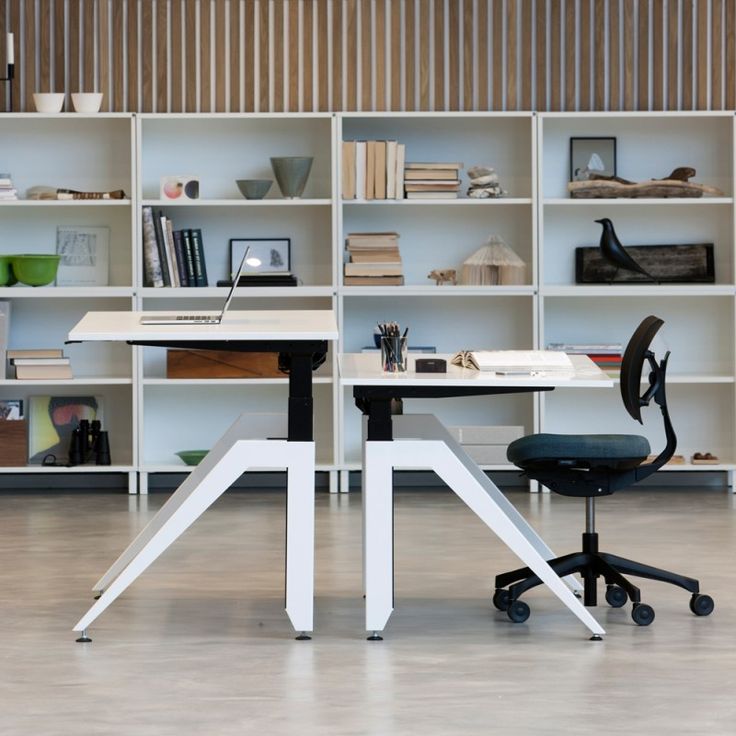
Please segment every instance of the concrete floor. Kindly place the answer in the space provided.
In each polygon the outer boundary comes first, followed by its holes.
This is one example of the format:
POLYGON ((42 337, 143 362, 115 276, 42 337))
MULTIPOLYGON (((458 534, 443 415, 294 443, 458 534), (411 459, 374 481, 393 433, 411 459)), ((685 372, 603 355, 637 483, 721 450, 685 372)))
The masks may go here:
MULTIPOLYGON (((489 604, 493 573, 515 566, 517 561, 455 497, 445 492, 399 491, 396 501, 396 609, 382 642, 364 641, 360 565, 360 495, 317 497, 316 632, 312 642, 296 642, 283 610, 283 494, 272 492, 228 493, 103 615, 91 631, 93 644, 77 645, 70 629, 91 601, 90 587, 163 502, 164 494, 138 498, 108 493, 0 494, 0 736, 108 735, 163 736, 258 734, 265 736, 463 734, 734 734, 736 730, 736 595, 734 588, 736 512, 734 497, 720 489, 650 489, 618 493, 598 504, 602 548, 701 578, 702 590, 716 598, 714 615, 698 619, 688 611, 688 593, 661 584, 642 581, 643 599, 657 610, 652 627, 635 627, 626 609, 594 609, 609 634, 603 643, 588 642, 585 628, 544 589, 526 595, 533 612, 526 624, 514 625, 489 604)), ((556 551, 576 549, 583 521, 582 504, 577 500, 512 492, 511 498, 556 551)))

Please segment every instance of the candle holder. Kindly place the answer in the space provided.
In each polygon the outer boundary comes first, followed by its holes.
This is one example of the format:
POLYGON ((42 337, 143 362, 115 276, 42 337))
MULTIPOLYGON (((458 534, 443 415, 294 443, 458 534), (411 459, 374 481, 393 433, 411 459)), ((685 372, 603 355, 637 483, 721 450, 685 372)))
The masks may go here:
POLYGON ((15 76, 14 72, 15 66, 14 64, 7 64, 7 76, 0 78, 0 82, 4 82, 9 85, 9 100, 8 107, 5 112, 11 112, 13 108, 13 81, 15 76))

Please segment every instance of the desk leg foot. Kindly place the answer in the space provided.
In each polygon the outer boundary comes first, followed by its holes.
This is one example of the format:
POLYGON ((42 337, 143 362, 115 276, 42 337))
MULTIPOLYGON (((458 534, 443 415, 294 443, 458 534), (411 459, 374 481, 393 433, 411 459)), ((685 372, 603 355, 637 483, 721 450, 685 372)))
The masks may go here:
POLYGON ((379 635, 377 631, 373 631, 371 635, 367 637, 367 641, 382 641, 383 637, 379 635))
POLYGON ((105 591, 100 591, 92 598, 95 600, 99 600, 104 592, 105 591))
POLYGON ((595 634, 591 636, 589 640, 592 641, 602 641, 603 639, 603 637, 597 634, 595 634))
POLYGON ((81 632, 81 633, 80 637, 75 640, 78 643, 88 643, 92 642, 92 639, 87 636, 87 634, 86 629, 81 632))
POLYGON ((300 632, 298 636, 294 638, 299 641, 305 641, 310 640, 313 638, 306 633, 307 632, 300 632))

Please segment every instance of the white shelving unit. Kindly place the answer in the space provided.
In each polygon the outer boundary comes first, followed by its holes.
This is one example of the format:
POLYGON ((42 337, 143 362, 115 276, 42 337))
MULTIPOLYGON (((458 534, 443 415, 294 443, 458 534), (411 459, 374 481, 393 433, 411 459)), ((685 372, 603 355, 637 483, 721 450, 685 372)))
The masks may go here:
MULTIPOLYGON (((289 237, 297 288, 238 288, 234 309, 334 308, 339 318, 339 351, 356 351, 371 343, 376 320, 393 319, 410 328, 410 341, 448 352, 471 347, 534 348, 553 342, 625 341, 643 315, 655 312, 668 323, 655 347, 672 349, 669 397, 682 455, 709 451, 722 459, 719 466, 672 465, 670 470, 727 471, 730 480, 736 465, 736 297, 734 118, 732 113, 313 113, 305 114, 126 114, 74 115, 5 114, 0 119, 0 169, 10 171, 21 193, 36 183, 94 190, 124 188, 130 200, 0 202, 0 252, 54 252, 57 225, 108 225, 111 233, 110 286, 93 288, 5 288, 0 298, 12 300, 11 347, 61 346, 69 328, 89 309, 217 309, 228 290, 214 284, 228 275, 230 238, 289 237), (340 197, 341 141, 357 139, 396 140, 406 145, 406 161, 442 160, 494 166, 509 196, 496 201, 465 198, 467 175, 463 172, 462 197, 456 200, 344 201, 340 197), (598 243, 599 227, 592 220, 610 216, 625 243, 713 242, 715 254, 716 284, 587 286, 574 283, 574 247, 598 243), (698 180, 720 187, 725 196, 701 199, 571 200, 566 192, 570 136, 617 136, 619 173, 629 179, 661 178, 678 165, 694 166, 698 180), (177 228, 195 227, 203 230, 209 288, 144 288, 140 218, 143 205, 166 212, 177 228), (400 287, 348 287, 341 285, 346 233, 377 230, 399 231, 406 284, 400 287), (527 283, 519 286, 436 286, 426 277, 433 268, 456 268, 493 233, 501 235, 527 264, 527 283), (310 154, 315 160, 303 199, 284 200, 275 181, 265 200, 243 200, 234 181, 241 178, 273 178, 269 156, 310 154), (173 202, 159 199, 161 175, 193 174, 200 178, 200 200, 173 202)), ((0 472, 128 472, 131 490, 146 490, 149 473, 188 472, 174 452, 209 446, 241 412, 284 413, 287 379, 166 379, 165 349, 102 345, 69 345, 75 379, 44 382, 0 380, 0 398, 28 398, 31 394, 78 395, 82 392, 103 396, 115 465, 107 468, 2 468, 0 472)), ((408 402, 407 410, 436 413, 447 425, 515 424, 531 431, 600 431, 600 416, 607 417, 606 431, 638 431, 623 412, 617 390, 588 397, 559 390, 548 394, 408 402)), ((339 391, 335 353, 315 375, 315 424, 319 470, 330 472, 330 490, 347 489, 347 471, 360 468, 360 417, 349 392, 339 391)), ((656 419, 643 428, 655 449, 662 444, 656 419)), ((498 463, 488 470, 511 469, 498 463)))
MULTIPOLYGON (((56 253, 56 226, 107 226, 110 230, 109 286, 85 288, 51 286, 34 288, 18 286, 0 288, 0 298, 11 302, 10 348, 63 347, 69 327, 89 311, 131 309, 134 303, 134 260, 135 126, 132 114, 77 115, 5 114, 0 118, 0 169, 10 172, 22 198, 30 186, 43 185, 93 191, 123 189, 129 198, 121 200, 19 201, 0 202, 0 253, 56 253)), ((135 431, 137 410, 135 385, 136 376, 131 349, 123 345, 68 345, 63 348, 70 357, 75 378, 69 380, 27 381, 0 379, 0 398, 29 400, 32 395, 76 396, 93 395, 102 397, 105 429, 109 430, 113 466, 84 465, 71 468, 28 466, 21 459, 17 466, 0 468, 1 473, 69 474, 74 473, 128 473, 129 490, 135 492, 138 461, 135 431)))
MULTIPOLYGON (((668 401, 678 437, 678 451, 688 462, 668 465, 665 470, 726 470, 731 484, 736 455, 734 380, 736 372, 734 333, 735 284, 734 265, 734 114, 727 113, 551 113, 538 116, 539 181, 539 281, 540 347, 550 342, 625 342, 640 318, 653 312, 667 323, 654 345, 659 354, 670 348, 668 401), (580 285, 574 284, 574 251, 577 246, 597 245, 601 229, 593 220, 610 217, 622 242, 632 245, 713 242, 716 284, 580 285), (573 200, 566 197, 566 185, 569 178, 569 138, 580 136, 616 136, 619 175, 632 180, 662 178, 679 165, 696 168, 696 180, 719 187, 725 196, 699 199, 573 200), (693 465, 688 461, 695 452, 711 452, 722 460, 718 466, 693 465)), ((621 409, 617 390, 589 404, 576 394, 574 404, 563 390, 540 396, 541 424, 547 431, 600 431, 600 416, 606 416, 606 432, 641 432, 648 437, 653 449, 663 447, 664 437, 656 418, 638 428, 621 409)))

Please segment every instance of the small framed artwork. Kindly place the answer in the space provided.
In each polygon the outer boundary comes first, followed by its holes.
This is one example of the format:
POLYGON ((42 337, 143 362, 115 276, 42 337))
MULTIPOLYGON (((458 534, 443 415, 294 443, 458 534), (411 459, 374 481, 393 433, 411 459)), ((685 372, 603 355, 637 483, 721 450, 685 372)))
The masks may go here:
POLYGON ((570 181, 587 181, 592 174, 607 176, 616 176, 617 139, 613 137, 570 137, 570 181))
POLYGON ((162 176, 160 182, 160 198, 166 200, 194 200, 199 199, 199 189, 200 187, 199 178, 195 176, 162 176))
POLYGON ((246 248, 250 247, 249 262, 252 258, 260 261, 260 265, 247 264, 244 268, 243 275, 264 274, 270 274, 277 273, 286 274, 290 273, 290 238, 270 238, 250 239, 230 239, 230 278, 233 278, 239 266, 246 248))
POLYGON ((56 280, 56 286, 105 286, 109 284, 108 262, 109 258, 109 227, 69 226, 58 226, 56 252, 60 257, 56 280))

